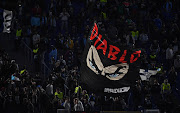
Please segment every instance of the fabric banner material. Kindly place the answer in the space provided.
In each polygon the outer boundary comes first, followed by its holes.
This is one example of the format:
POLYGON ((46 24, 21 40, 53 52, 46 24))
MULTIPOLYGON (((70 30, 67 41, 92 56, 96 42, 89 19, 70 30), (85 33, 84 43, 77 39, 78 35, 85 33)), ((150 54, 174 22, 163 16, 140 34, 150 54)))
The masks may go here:
POLYGON ((4 18, 3 25, 3 32, 6 33, 10 33, 11 31, 11 24, 13 16, 13 15, 12 11, 4 10, 3 11, 3 20, 4 18))
POLYGON ((96 23, 95 23, 93 28, 91 31, 90 36, 87 40, 86 47, 85 47, 82 61, 81 70, 81 82, 85 84, 91 89, 97 93, 102 94, 117 94, 121 93, 126 92, 130 89, 131 85, 133 85, 138 78, 139 80, 139 66, 140 62, 139 57, 140 59, 141 50, 135 49, 131 49, 127 47, 121 45, 120 43, 118 44, 110 41, 106 35, 99 29, 96 23))

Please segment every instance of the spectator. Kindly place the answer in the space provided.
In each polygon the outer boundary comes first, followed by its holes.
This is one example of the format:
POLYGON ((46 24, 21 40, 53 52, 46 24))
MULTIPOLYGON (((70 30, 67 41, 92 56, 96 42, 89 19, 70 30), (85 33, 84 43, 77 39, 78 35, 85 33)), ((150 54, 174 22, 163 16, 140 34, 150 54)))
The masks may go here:
POLYGON ((46 85, 46 90, 47 94, 51 97, 53 96, 53 84, 51 80, 47 86, 46 85))
POLYGON ((65 54, 64 56, 66 63, 68 67, 72 67, 74 62, 74 52, 72 50, 68 50, 65 54))
POLYGON ((30 99, 29 98, 27 106, 28 110, 28 113, 34 113, 34 108, 33 104, 32 104, 30 99))
MULTIPOLYGON (((49 59, 53 59, 52 58, 55 60, 54 62, 58 61, 57 60, 57 50, 52 44, 51 48, 51 52, 49 54, 49 59)), ((51 64, 53 64, 52 60, 51 60, 51 64)))
MULTIPOLYGON (((178 37, 179 35, 180 29, 177 23, 178 22, 174 22, 171 24, 170 33, 173 34, 173 37, 178 37)), ((175 19, 174 21, 176 21, 175 19)), ((175 39, 176 41, 176 38, 175 39)))
POLYGON ((146 44, 149 38, 148 39, 148 34, 143 31, 141 32, 143 33, 141 33, 139 38, 140 44, 142 47, 145 47, 146 44))
POLYGON ((15 63, 15 60, 11 60, 10 68, 10 72, 13 73, 17 72, 15 71, 18 70, 19 70, 19 68, 18 64, 15 63))
POLYGON ((175 38, 172 43, 173 45, 173 52, 175 55, 178 51, 179 46, 177 38, 175 38))
POLYGON ((71 39, 69 35, 67 42, 68 42, 68 47, 69 49, 73 49, 74 45, 74 43, 72 39, 71 39))
POLYGON ((170 0, 166 0, 165 5, 164 3, 163 8, 167 11, 165 12, 170 12, 172 8, 172 2, 170 0))
POLYGON ((26 36, 25 41, 28 46, 31 47, 31 41, 32 33, 31 26, 30 25, 26 27, 26 36))
POLYGON ((129 15, 125 21, 127 25, 127 29, 133 29, 135 27, 135 23, 131 18, 129 15))
POLYGON ((95 96, 93 92, 89 97, 89 100, 92 112, 95 108, 95 103, 96 105, 95 100, 95 96))
POLYGON ((49 21, 50 27, 51 32, 52 30, 52 35, 54 35, 56 28, 56 18, 52 15, 53 16, 50 16, 49 21))
POLYGON ((71 111, 70 99, 71 98, 67 97, 65 99, 64 105, 63 103, 64 108, 70 111, 71 111))
POLYGON ((176 84, 177 72, 175 71, 175 67, 173 65, 168 73, 168 78, 169 82, 173 88, 174 88, 176 84))
POLYGON ((175 60, 174 58, 174 66, 176 71, 179 72, 180 70, 180 55, 177 55, 175 60))
POLYGON ((67 32, 68 28, 68 19, 70 16, 68 12, 67 13, 65 8, 64 7, 63 11, 59 16, 61 20, 61 31, 63 31, 64 27, 67 32))
POLYGON ((135 87, 134 89, 133 87, 133 98, 134 96, 133 100, 135 109, 136 111, 139 105, 140 106, 142 102, 142 95, 144 94, 141 93, 142 89, 141 82, 137 82, 136 86, 135 87))
POLYGON ((160 85, 156 79, 155 78, 151 87, 152 97, 152 104, 154 104, 153 108, 157 108, 160 100, 160 87, 161 89, 160 85))
POLYGON ((158 54, 160 50, 160 47, 157 40, 153 40, 153 42, 150 46, 150 51, 156 53, 154 54, 158 54))
POLYGON ((136 26, 132 32, 131 30, 131 34, 132 38, 136 39, 135 40, 136 42, 139 38, 139 32, 136 28, 136 26))
POLYGON ((108 38, 113 41, 117 39, 118 31, 116 27, 110 24, 108 30, 107 28, 108 38))
POLYGON ((164 39, 162 43, 160 49, 161 47, 162 54, 165 53, 167 48, 168 48, 168 40, 166 39, 164 39))
POLYGON ((126 39, 126 44, 131 47, 132 46, 135 44, 135 40, 134 37, 131 36, 131 32, 126 31, 128 32, 122 36, 126 39))
POLYGON ((156 27, 160 30, 162 27, 162 20, 161 20, 159 15, 158 14, 154 20, 153 20, 155 24, 156 27))
POLYGON ((123 110, 126 111, 128 106, 127 105, 124 99, 125 98, 120 97, 120 99, 119 100, 123 110))
POLYGON ((151 109, 152 108, 152 104, 150 95, 146 95, 145 100, 145 107, 143 108, 147 109, 151 109))
MULTIPOLYGON (((107 4, 107 0, 100 0, 101 7, 104 7, 107 4)), ((91 2, 94 2, 94 0, 91 1, 91 2)), ((89 0, 90 1, 90 0, 89 0)), ((89 3, 88 4, 89 4, 89 3)))
POLYGON ((88 100, 89 100, 89 95, 88 95, 86 90, 83 90, 82 93, 82 98, 88 100))
POLYGON ((18 19, 21 20, 22 20, 22 16, 24 15, 24 4, 20 1, 19 0, 17 4, 18 6, 18 12, 17 10, 18 14, 18 19))
POLYGON ((129 14, 130 10, 129 12, 131 4, 129 0, 125 0, 123 3, 125 8, 126 14, 129 15, 129 14))
POLYGON ((55 95, 55 99, 56 99, 59 100, 57 99, 63 100, 63 92, 61 92, 60 88, 56 88, 56 91, 54 95, 55 95))
POLYGON ((164 15, 166 20, 169 20, 170 18, 170 14, 172 10, 173 6, 171 1, 170 0, 166 0, 165 4, 163 5, 163 9, 165 14, 164 15))
POLYGON ((79 86, 76 82, 76 85, 74 93, 77 97, 81 96, 82 90, 81 86, 79 86))
POLYGON ((18 50, 19 49, 22 37, 22 29, 19 25, 18 28, 16 31, 15 45, 15 49, 18 50))
POLYGON ((168 82, 168 79, 166 79, 165 79, 163 84, 162 82, 161 89, 161 93, 163 97, 163 99, 167 99, 168 96, 171 92, 171 86, 168 82))
POLYGON ((41 15, 42 11, 42 10, 39 5, 40 4, 36 4, 34 8, 32 8, 32 13, 34 16, 41 15))
POLYGON ((35 16, 31 17, 31 26, 35 27, 39 27, 41 23, 40 18, 38 16, 35 16))
POLYGON ((90 110, 90 105, 87 99, 83 99, 83 101, 84 111, 89 112, 90 110))
POLYGON ((37 31, 36 31, 32 38, 33 40, 33 47, 37 44, 41 43, 40 42, 40 36, 37 31))
POLYGON ((47 32, 46 31, 48 24, 48 19, 45 12, 44 12, 42 17, 41 18, 41 26, 42 32, 43 34, 47 32))
POLYGON ((74 111, 84 111, 84 107, 81 101, 77 98, 75 98, 74 101, 74 111))
POLYGON ((72 6, 71 0, 68 0, 67 2, 67 6, 70 7, 72 6))
POLYGON ((170 44, 168 48, 166 50, 166 57, 167 63, 167 67, 170 67, 172 64, 173 57, 174 55, 172 45, 170 44))
POLYGON ((27 113, 29 111, 28 106, 28 102, 27 98, 23 98, 23 102, 22 106, 23 104, 21 111, 23 113, 27 113))
POLYGON ((40 64, 39 66, 40 60, 39 62, 40 58, 40 53, 38 45, 36 44, 33 50, 34 59, 35 69, 36 72, 39 72, 40 68, 39 69, 40 64))
POLYGON ((145 0, 141 0, 140 4, 139 2, 140 15, 141 19, 145 19, 144 18, 146 15, 148 6, 147 8, 147 1, 145 0))
POLYGON ((52 10, 53 14, 56 14, 56 3, 57 5, 56 0, 51 0, 50 2, 49 9, 52 10))

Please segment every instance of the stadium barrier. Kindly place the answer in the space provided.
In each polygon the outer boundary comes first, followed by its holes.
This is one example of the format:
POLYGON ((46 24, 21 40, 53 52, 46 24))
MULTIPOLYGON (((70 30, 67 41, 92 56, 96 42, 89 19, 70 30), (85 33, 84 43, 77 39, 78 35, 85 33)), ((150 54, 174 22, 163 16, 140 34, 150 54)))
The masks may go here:
POLYGON ((70 111, 65 109, 57 109, 57 113, 70 113, 70 111))
MULTIPOLYGON (((33 63, 33 52, 32 52, 32 49, 24 41, 22 41, 22 47, 23 47, 23 50, 25 54, 25 59, 27 59, 28 63, 31 63, 31 64, 33 63)), ((26 61, 26 60, 25 60, 26 61)))
POLYGON ((100 111, 100 113, 142 113, 139 111, 100 111))
POLYGON ((51 71, 49 67, 45 64, 44 60, 42 60, 41 63, 41 71, 40 71, 42 76, 43 76, 44 81, 46 78, 48 78, 49 74, 50 76, 51 71))
POLYGON ((143 111, 145 112, 143 113, 160 113, 159 109, 147 109, 143 111))

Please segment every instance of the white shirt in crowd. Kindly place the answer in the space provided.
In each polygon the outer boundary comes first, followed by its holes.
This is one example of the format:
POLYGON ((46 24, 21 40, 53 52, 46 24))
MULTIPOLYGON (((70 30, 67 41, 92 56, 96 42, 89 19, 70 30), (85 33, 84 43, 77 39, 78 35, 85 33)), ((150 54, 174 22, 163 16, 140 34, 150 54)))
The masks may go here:
POLYGON ((63 105, 65 109, 70 110, 71 108, 70 102, 65 101, 63 105))
POLYGON ((46 87, 46 91, 48 95, 53 95, 53 85, 52 84, 48 84, 46 87))
POLYGON ((84 111, 84 108, 82 103, 79 99, 78 104, 75 104, 74 106, 74 110, 77 111, 84 111))
POLYGON ((168 48, 166 50, 166 59, 172 59, 174 55, 173 50, 174 49, 168 48))
POLYGON ((33 37, 33 45, 34 45, 40 42, 40 35, 38 34, 34 34, 33 37))
POLYGON ((62 21, 67 21, 70 15, 68 15, 70 14, 66 12, 64 13, 62 12, 59 17, 60 17, 62 21))
POLYGON ((179 56, 178 54, 176 59, 174 59, 174 67, 176 68, 180 68, 180 54, 179 56))

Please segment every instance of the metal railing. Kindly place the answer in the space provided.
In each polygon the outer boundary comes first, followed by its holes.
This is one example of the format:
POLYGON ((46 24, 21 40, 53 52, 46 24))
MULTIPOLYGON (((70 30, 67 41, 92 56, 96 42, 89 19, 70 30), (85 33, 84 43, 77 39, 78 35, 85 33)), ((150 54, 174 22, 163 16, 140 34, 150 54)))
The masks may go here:
MULTIPOLYGON (((31 66, 33 63, 33 53, 31 48, 22 40, 22 47, 25 55, 25 59, 27 59, 28 62, 25 62, 25 64, 28 63, 30 63, 31 66)), ((25 61, 26 61, 27 60, 25 60, 25 61)))
MULTIPOLYGON (((34 58, 33 51, 22 39, 22 45, 23 51, 25 55, 24 54, 26 61, 25 59, 25 64, 27 64, 33 67, 31 67, 32 70, 30 71, 34 72, 34 68, 33 70, 34 66, 34 58)), ((41 77, 45 80, 49 75, 51 72, 50 68, 45 64, 44 59, 44 57, 40 62, 40 66, 39 64, 40 68, 40 73, 41 77)))
POLYGON ((51 70, 45 63, 43 59, 40 64, 41 66, 41 71, 40 69, 41 75, 42 75, 44 80, 46 80, 46 78, 48 78, 51 73, 51 70))

